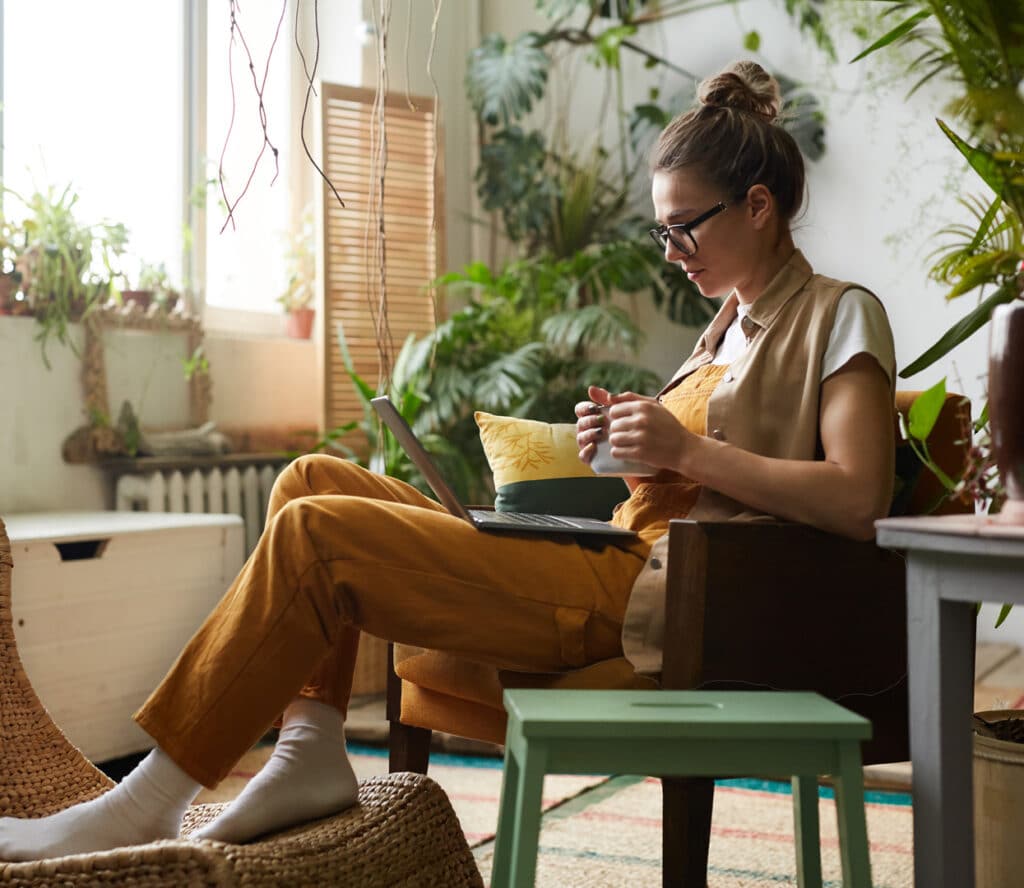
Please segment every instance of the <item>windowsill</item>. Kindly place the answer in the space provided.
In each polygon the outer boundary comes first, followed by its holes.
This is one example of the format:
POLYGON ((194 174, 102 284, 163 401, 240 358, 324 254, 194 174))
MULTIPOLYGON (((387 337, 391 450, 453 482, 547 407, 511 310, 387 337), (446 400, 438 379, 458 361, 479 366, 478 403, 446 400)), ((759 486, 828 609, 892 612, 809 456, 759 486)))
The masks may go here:
POLYGON ((285 333, 286 317, 283 313, 259 312, 225 308, 207 305, 203 314, 203 326, 206 333, 221 337, 242 339, 269 338, 281 339, 288 338, 285 333))

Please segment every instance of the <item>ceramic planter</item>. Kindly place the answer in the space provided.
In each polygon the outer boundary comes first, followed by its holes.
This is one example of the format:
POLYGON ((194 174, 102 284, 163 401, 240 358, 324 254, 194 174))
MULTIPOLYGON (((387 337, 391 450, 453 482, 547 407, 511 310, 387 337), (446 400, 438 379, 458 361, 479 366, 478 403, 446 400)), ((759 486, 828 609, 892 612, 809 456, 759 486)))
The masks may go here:
POLYGON ((311 335, 314 321, 315 313, 314 309, 310 308, 300 308, 288 313, 286 325, 286 332, 289 337, 300 339, 309 339, 311 335))

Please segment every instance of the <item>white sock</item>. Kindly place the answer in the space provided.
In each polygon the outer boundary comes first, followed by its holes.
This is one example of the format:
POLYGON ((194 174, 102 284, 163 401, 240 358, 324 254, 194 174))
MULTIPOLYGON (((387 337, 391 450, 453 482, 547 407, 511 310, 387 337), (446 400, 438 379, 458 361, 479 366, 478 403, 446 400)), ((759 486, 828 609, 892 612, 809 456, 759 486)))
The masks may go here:
POLYGON ((358 785, 345 748, 343 716, 337 709, 321 702, 305 698, 297 698, 285 710, 276 746, 270 758, 239 795, 217 819, 191 835, 195 838, 213 839, 233 843, 241 843, 266 833, 335 813, 354 804, 357 797, 358 785))
POLYGON ((201 787, 164 752, 157 747, 116 786, 102 796, 46 817, 32 819, 0 818, 0 859, 8 861, 40 859, 106 850, 178 836, 184 813, 201 787))

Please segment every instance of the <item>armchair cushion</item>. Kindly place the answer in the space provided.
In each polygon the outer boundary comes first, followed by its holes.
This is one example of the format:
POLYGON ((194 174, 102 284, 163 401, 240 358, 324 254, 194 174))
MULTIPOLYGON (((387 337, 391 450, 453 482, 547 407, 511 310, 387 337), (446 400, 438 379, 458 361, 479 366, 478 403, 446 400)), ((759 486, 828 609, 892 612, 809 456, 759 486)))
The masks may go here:
POLYGON ((578 458, 574 423, 549 423, 476 411, 475 416, 486 458, 491 469, 496 490, 495 509, 499 511, 532 512, 609 519, 614 506, 629 496, 623 479, 598 476, 578 458))

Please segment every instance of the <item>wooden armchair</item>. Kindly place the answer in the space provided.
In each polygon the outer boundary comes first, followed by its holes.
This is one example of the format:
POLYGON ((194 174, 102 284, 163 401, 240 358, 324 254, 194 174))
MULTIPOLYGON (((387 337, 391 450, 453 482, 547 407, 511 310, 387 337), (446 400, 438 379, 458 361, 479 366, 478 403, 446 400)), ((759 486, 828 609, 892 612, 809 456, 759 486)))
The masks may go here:
MULTIPOLYGON (((798 524, 676 521, 670 525, 666 637, 679 640, 665 650, 661 687, 677 689, 708 687, 814 690, 871 719, 874 735, 862 751, 865 764, 908 760, 905 579, 903 558, 870 542, 857 542, 798 524)), ((506 727, 501 693, 505 687, 620 688, 653 687, 651 679, 635 674, 624 657, 556 675, 513 673, 438 652, 396 646, 388 686, 391 770, 427 771, 431 729, 502 744, 506 727)), ((663 778, 663 884, 705 887, 714 787, 711 779, 663 778)), ((970 409, 959 396, 949 395, 929 443, 933 457, 950 475, 957 472, 965 460, 964 421, 970 409)), ((916 471, 914 454, 903 452, 898 459, 915 479, 898 499, 907 515, 928 512, 941 497, 943 491, 930 471, 916 471)), ((917 392, 897 393, 897 409, 905 415, 917 392)), ((967 511, 967 503, 946 500, 936 512, 967 511)))

